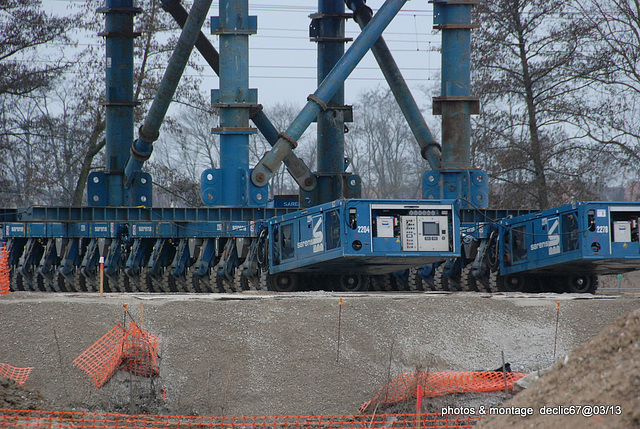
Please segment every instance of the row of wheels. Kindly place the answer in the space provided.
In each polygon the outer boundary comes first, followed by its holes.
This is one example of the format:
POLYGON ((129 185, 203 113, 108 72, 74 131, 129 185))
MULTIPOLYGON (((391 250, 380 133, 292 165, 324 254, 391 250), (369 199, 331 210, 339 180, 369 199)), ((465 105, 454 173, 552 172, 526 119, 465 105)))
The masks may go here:
POLYGON ((534 276, 514 275, 504 276, 492 275, 490 280, 493 289, 503 292, 543 292, 595 294, 598 286, 598 275, 580 274, 579 275, 557 276, 534 276))
POLYGON ((594 294, 598 286, 598 276, 591 274, 559 275, 501 275, 496 271, 490 269, 488 277, 476 277, 473 272, 471 264, 466 265, 456 274, 446 273, 444 263, 433 270, 433 281, 429 283, 432 291, 448 291, 452 292, 465 291, 486 292, 490 293, 499 292, 529 292, 534 293, 543 292, 566 293, 587 293, 594 294))
MULTIPOLYGON (((235 269, 232 276, 220 275, 212 269, 203 277, 192 270, 187 271, 184 277, 175 278, 168 269, 158 275, 144 269, 135 276, 122 270, 117 276, 104 276, 102 285, 105 292, 184 293, 231 293, 252 290, 269 290, 279 292, 292 292, 304 290, 329 290, 349 292, 374 291, 425 291, 519 292, 596 293, 599 278, 595 275, 537 276, 514 275, 502 276, 492 270, 488 278, 475 278, 470 265, 465 266, 457 276, 446 275, 444 263, 425 275, 425 267, 415 268, 390 274, 368 276, 351 274, 339 275, 304 275, 289 273, 270 275, 263 271, 257 277, 248 276, 242 266, 235 269)), ((100 289, 98 273, 83 273, 79 267, 71 276, 64 276, 56 272, 47 275, 40 272, 22 273, 16 266, 11 271, 11 288, 15 291, 70 292, 96 292, 100 289)))

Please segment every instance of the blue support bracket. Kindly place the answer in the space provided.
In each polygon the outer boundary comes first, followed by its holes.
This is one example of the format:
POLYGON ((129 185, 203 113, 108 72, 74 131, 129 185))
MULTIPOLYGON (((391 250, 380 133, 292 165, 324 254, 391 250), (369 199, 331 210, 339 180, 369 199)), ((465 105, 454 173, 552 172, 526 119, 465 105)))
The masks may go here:
POLYGON ((123 195, 119 192, 120 187, 117 186, 112 182, 123 183, 123 176, 118 174, 114 175, 107 172, 98 171, 90 173, 88 177, 87 193, 89 205, 95 207, 121 206, 148 207, 152 207, 152 178, 150 174, 145 172, 137 171, 132 174, 129 180, 129 191, 123 195))
POLYGON ((424 176, 423 181, 423 195, 425 199, 459 199, 461 208, 482 208, 487 206, 489 195, 487 173, 479 170, 448 170, 446 171, 427 171, 424 176))
MULTIPOLYGON (((245 206, 262 206, 266 205, 268 198, 268 187, 256 187, 250 180, 251 169, 246 171, 240 168, 236 170, 236 178, 235 189, 239 192, 237 201, 238 205, 245 206)), ((205 169, 201 176, 201 198, 204 204, 208 206, 220 206, 225 205, 223 202, 223 175, 224 171, 221 169, 205 169)))

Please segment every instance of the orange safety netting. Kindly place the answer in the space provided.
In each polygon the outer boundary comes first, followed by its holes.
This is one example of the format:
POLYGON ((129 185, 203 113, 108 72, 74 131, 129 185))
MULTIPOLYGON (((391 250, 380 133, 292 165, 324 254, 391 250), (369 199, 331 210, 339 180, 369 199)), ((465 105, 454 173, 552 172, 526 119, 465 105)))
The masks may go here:
POLYGON ((0 247, 0 295, 6 294, 10 293, 10 270, 8 260, 8 251, 3 243, 0 247))
POLYGON ((150 377, 158 376, 159 372, 157 363, 158 355, 158 346, 159 338, 141 329, 133 320, 126 330, 120 322, 106 334, 74 360, 74 364, 86 372, 92 379, 97 389, 102 387, 115 373, 119 368, 139 376, 150 377))
POLYGON ((139 376, 148 377, 155 377, 159 375, 158 365, 159 345, 159 339, 155 336, 143 330, 136 324, 132 321, 129 325, 127 333, 124 343, 123 352, 122 368, 127 371, 139 376))
POLYGON ((412 414, 347 415, 291 416, 241 417, 175 416, 149 415, 134 415, 76 412, 33 411, 0 409, 0 428, 5 429, 43 428, 106 429, 179 429, 183 428, 212 429, 252 429, 256 428, 327 429, 376 429, 393 428, 402 429, 461 428, 472 428, 481 418, 477 416, 461 415, 442 415, 438 413, 412 414))
POLYGON ((4 377, 8 378, 21 385, 24 385, 34 367, 21 368, 2 363, 0 363, 0 378, 4 377))
MULTIPOLYGON (((421 385, 424 392, 423 396, 428 398, 455 393, 484 392, 497 391, 505 389, 505 380, 504 373, 499 371, 475 371, 473 372, 417 372, 401 374, 386 384, 374 397, 371 401, 366 402, 360 407, 360 411, 365 412, 369 407, 378 405, 382 407, 392 405, 416 396, 417 386, 421 385)), ((506 387, 511 390, 515 382, 528 374, 506 372, 506 387)))

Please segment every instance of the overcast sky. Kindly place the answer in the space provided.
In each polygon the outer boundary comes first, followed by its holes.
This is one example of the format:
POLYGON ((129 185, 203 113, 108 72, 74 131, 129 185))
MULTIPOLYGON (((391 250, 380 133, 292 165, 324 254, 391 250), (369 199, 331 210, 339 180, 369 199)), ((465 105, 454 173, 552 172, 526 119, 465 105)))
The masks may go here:
MULTIPOLYGON (((317 12, 317 1, 279 0, 275 3, 264 0, 254 0, 250 3, 250 13, 258 16, 258 34, 250 37, 250 81, 252 86, 258 88, 260 101, 264 104, 274 101, 287 100, 302 105, 306 100, 306 96, 316 90, 316 44, 308 40, 309 14, 317 12)), ((425 1, 409 1, 385 31, 384 36, 405 78, 414 90, 415 98, 421 98, 418 87, 436 83, 440 66, 439 54, 429 51, 439 46, 441 36, 432 30, 432 6, 425 1)), ((346 82, 346 102, 351 105, 359 93, 364 89, 386 84, 372 54, 368 53, 346 82)), ((348 20, 346 26, 347 37, 356 38, 360 32, 359 26, 352 20, 348 20)), ((367 3, 375 11, 383 4, 382 0, 371 0, 367 3)))
MULTIPOLYGON (((306 101, 306 96, 316 90, 316 44, 308 40, 309 14, 317 12, 317 1, 275 0, 249 0, 250 14, 258 16, 258 33, 250 37, 250 87, 258 89, 259 102, 266 106, 279 102, 293 103, 301 107, 306 101)), ((432 14, 433 6, 426 1, 409 1, 383 34, 418 103, 423 107, 431 106, 430 97, 426 97, 420 87, 438 85, 439 80, 440 56, 432 50, 440 46, 440 34, 432 29, 432 14)), ((346 104, 353 104, 361 91, 381 85, 387 87, 383 77, 372 54, 368 53, 346 82, 346 104)), ((58 13, 66 9, 66 5, 77 4, 83 0, 43 0, 44 9, 58 13)), ((204 77, 205 93, 219 86, 217 76, 207 67, 204 77)), ((360 32, 359 26, 352 20, 348 20, 346 25, 347 37, 356 38, 360 32)), ((366 3, 375 11, 383 4, 384 0, 370 0, 366 3)), ((210 16, 218 15, 219 2, 214 0, 210 12, 210 16)), ((218 44, 217 37, 204 32, 217 48, 218 44)), ((183 1, 188 10, 192 1, 183 1)), ((196 54, 202 64, 204 60, 196 54)))

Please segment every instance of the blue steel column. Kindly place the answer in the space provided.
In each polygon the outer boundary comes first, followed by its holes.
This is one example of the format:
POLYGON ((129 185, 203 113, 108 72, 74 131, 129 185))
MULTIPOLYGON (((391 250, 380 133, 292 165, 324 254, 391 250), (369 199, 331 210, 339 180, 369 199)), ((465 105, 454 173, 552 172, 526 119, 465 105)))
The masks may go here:
POLYGON ((470 50, 471 24, 471 12, 475 2, 469 1, 462 3, 457 1, 437 0, 434 3, 434 28, 442 30, 441 96, 434 98, 434 114, 442 114, 442 126, 443 130, 442 145, 442 169, 470 169, 470 164, 471 113, 477 113, 478 107, 478 99, 470 97, 470 50))
POLYGON ((257 107, 257 91, 249 88, 248 44, 250 35, 257 33, 257 17, 248 15, 248 0, 221 0, 219 4, 219 17, 212 17, 211 24, 212 32, 219 35, 220 41, 219 67, 220 89, 212 91, 212 104, 220 109, 220 125, 212 131, 220 135, 220 170, 208 169, 202 173, 202 200, 209 205, 234 206, 261 206, 266 204, 268 197, 266 189, 258 189, 249 182, 249 137, 258 130, 249 127, 250 111, 257 107))
POLYGON ((221 49, 220 68, 220 103, 231 105, 220 109, 220 127, 222 131, 220 138, 220 164, 223 172, 222 183, 222 205, 237 205, 246 204, 246 197, 242 198, 242 191, 238 185, 238 170, 247 171, 249 159, 249 133, 254 132, 248 129, 249 125, 249 109, 230 106, 235 103, 248 101, 248 34, 234 34, 233 29, 248 29, 248 0, 222 0, 219 5, 221 29, 228 29, 231 33, 222 32, 219 36, 221 49))
POLYGON ((134 16, 143 10, 133 6, 133 0, 106 0, 105 7, 98 9, 99 13, 105 13, 105 32, 100 34, 106 38, 106 95, 104 104, 106 109, 106 129, 105 133, 106 171, 96 175, 91 176, 90 184, 100 184, 100 191, 89 192, 89 204, 103 206, 109 205, 120 206, 125 205, 123 171, 129 156, 129 148, 133 138, 134 116, 134 108, 137 103, 133 100, 133 68, 134 54, 133 50, 134 38, 140 35, 133 32, 133 22, 134 16))
MULTIPOLYGON (((316 204, 335 200, 342 197, 342 175, 345 171, 344 152, 345 137, 344 132, 344 109, 337 109, 344 105, 344 81, 338 85, 336 92, 327 102, 328 108, 319 114, 317 120, 317 164, 318 186, 315 196, 309 203, 316 204)), ((344 0, 318 0, 318 14, 312 15, 312 40, 317 41, 317 81, 319 86, 344 54, 346 41, 344 23, 346 18, 344 0)))
POLYGON ((424 187, 425 197, 432 198, 460 198, 462 207, 487 207, 488 203, 487 173, 471 169, 471 114, 479 114, 479 99, 471 96, 470 48, 471 29, 479 26, 471 24, 471 15, 474 5, 480 2, 475 0, 432 0, 434 7, 434 28, 442 31, 441 96, 433 98, 433 113, 442 116, 442 151, 441 170, 425 173, 424 187))
POLYGON ((267 152, 256 166, 252 174, 251 179, 256 186, 265 186, 278 169, 282 161, 297 145, 297 141, 304 131, 322 110, 326 110, 328 102, 385 29, 407 0, 387 0, 360 35, 354 42, 319 86, 315 92, 308 97, 308 102, 274 146, 271 151, 267 152))

